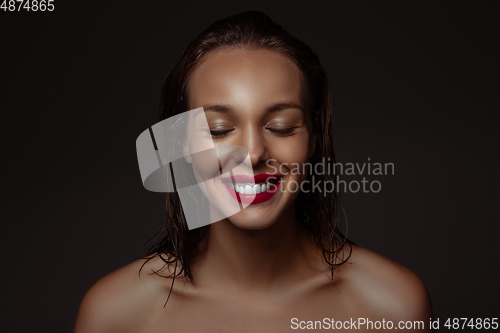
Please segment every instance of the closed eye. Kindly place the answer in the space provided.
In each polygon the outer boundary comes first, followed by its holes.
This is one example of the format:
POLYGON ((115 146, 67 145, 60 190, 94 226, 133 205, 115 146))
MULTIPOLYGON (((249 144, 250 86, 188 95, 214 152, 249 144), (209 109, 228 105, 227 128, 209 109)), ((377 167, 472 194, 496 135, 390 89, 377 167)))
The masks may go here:
POLYGON ((268 128, 268 130, 274 133, 283 135, 290 134, 297 128, 293 127, 290 127, 288 128, 280 129, 268 128))
POLYGON ((228 129, 230 130, 218 130, 220 131, 214 130, 210 130, 210 133, 212 137, 222 137, 226 135, 232 131, 234 130, 232 129, 228 129))

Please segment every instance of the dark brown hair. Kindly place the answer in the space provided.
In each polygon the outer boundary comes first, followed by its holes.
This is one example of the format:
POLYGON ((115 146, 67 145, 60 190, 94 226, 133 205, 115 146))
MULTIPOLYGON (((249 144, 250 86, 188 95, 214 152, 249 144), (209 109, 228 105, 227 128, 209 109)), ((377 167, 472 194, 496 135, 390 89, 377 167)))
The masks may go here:
MULTIPOLYGON (((268 49, 285 55, 294 61, 303 74, 305 102, 307 115, 311 121, 312 131, 316 138, 316 150, 309 162, 313 165, 324 161, 335 162, 331 133, 331 113, 332 109, 326 73, 320 63, 318 56, 304 43, 292 36, 281 26, 275 23, 262 12, 248 11, 215 22, 190 43, 182 55, 180 60, 172 69, 167 76, 161 91, 160 121, 188 110, 186 90, 191 73, 204 61, 208 54, 216 50, 240 48, 245 49, 268 49)), ((345 262, 349 258, 341 255, 346 239, 342 233, 340 226, 345 216, 337 191, 330 194, 312 190, 310 186, 298 195, 295 201, 297 220, 304 225, 313 237, 315 243, 323 249, 324 257, 330 266, 332 277, 335 268, 345 262)), ((170 276, 174 278, 182 274, 192 280, 191 267, 192 260, 199 254, 200 246, 207 235, 210 225, 189 231, 182 209, 178 193, 166 193, 166 219, 156 239, 161 239, 150 248, 148 260, 160 255, 165 264, 175 264, 174 271, 170 276)), ((320 174, 314 179, 322 183, 335 180, 335 174, 320 174)), ((309 173, 307 184, 312 184, 309 173)))

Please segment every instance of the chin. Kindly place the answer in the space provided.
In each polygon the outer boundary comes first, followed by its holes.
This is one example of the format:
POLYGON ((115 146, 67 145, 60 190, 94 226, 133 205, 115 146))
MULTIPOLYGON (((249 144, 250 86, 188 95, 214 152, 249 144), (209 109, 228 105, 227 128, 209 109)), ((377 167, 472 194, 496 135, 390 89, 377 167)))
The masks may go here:
POLYGON ((263 217, 262 214, 253 214, 253 212, 244 210, 228 218, 229 222, 238 228, 248 230, 259 230, 266 229, 272 226, 276 222, 276 218, 270 217, 263 217))

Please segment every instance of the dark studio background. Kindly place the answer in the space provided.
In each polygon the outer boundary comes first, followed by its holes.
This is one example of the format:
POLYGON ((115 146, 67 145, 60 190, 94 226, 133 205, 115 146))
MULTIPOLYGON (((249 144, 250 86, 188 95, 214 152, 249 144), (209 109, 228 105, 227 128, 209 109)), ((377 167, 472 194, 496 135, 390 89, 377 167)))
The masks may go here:
POLYGON ((498 164, 498 62, 493 51, 498 43, 497 13, 492 2, 391 1, 277 2, 266 1, 213 3, 200 1, 95 2, 55 1, 55 12, 0 12, 1 42, 0 87, 4 156, 2 243, 2 332, 71 332, 82 296, 98 279, 145 254, 144 244, 161 225, 164 213, 162 196, 142 188, 134 143, 139 133, 158 121, 159 92, 164 78, 190 40, 215 20, 249 9, 262 10, 317 51, 329 76, 334 106, 334 140, 338 162, 370 162, 395 163, 395 175, 369 177, 382 182, 382 192, 349 194, 343 197, 349 220, 349 239, 412 269, 424 280, 431 294, 435 316, 443 322, 450 317, 499 317, 498 220, 497 214, 498 164))

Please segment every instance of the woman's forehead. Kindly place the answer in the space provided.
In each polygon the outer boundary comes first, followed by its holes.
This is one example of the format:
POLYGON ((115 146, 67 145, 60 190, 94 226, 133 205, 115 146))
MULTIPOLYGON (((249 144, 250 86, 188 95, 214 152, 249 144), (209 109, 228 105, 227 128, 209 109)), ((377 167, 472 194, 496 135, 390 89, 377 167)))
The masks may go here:
POLYGON ((302 73, 296 64, 288 57, 272 50, 260 49, 246 50, 242 49, 218 50, 205 59, 191 75, 187 91, 190 108, 200 107, 204 104, 222 103, 232 105, 236 108, 241 107, 248 107, 259 108, 270 103, 285 102, 301 104, 302 80, 302 73))

